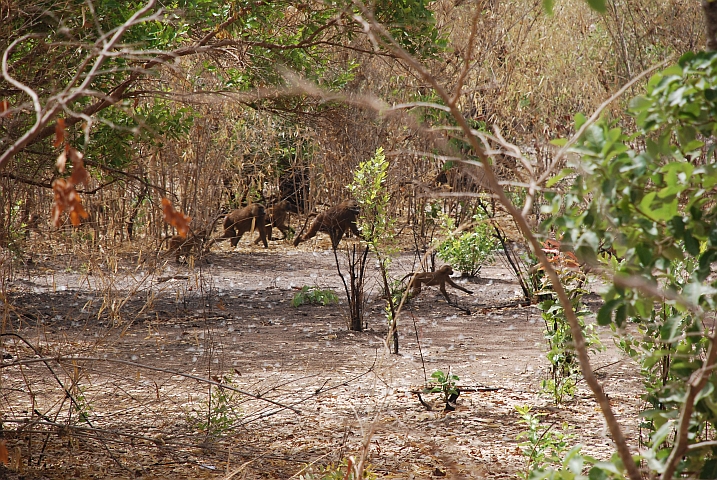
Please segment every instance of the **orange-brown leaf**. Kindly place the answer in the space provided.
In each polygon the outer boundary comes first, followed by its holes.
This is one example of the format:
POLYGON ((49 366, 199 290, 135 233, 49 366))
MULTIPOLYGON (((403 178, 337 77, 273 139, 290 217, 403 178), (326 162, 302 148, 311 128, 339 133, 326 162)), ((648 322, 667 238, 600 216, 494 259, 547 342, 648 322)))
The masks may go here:
POLYGON ((89 215, 82 206, 80 197, 75 188, 73 183, 65 179, 56 179, 52 185, 55 201, 52 210, 52 224, 56 227, 61 226, 61 215, 66 209, 69 214, 71 222, 73 226, 79 226, 82 218, 88 218, 89 215))
POLYGON ((4 99, 5 100, 0 101, 0 114, 2 114, 9 110, 9 104, 8 100, 4 99))
POLYGON ((166 198, 162 198, 163 212, 165 221, 176 228, 180 237, 186 237, 189 230, 190 217, 174 209, 170 201, 166 198))
POLYGON ((52 187, 54 194, 54 201, 52 211, 52 223, 56 228, 61 225, 60 218, 67 205, 67 192, 68 182, 64 179, 57 179, 52 182, 52 187))
POLYGON ((56 161, 56 166, 58 170, 60 173, 64 173, 65 171, 66 164, 67 158, 66 152, 63 150, 58 157, 56 161))
POLYGON ((84 167, 83 154, 77 150, 73 148, 71 148, 69 153, 72 160, 73 168, 72 174, 70 180, 73 185, 77 185, 81 183, 85 183, 89 181, 90 175, 84 167))
POLYGON ((65 140, 65 120, 61 118, 57 120, 55 128, 55 138, 53 146, 57 148, 63 145, 65 140))
POLYGON ((0 439, 0 462, 4 465, 9 465, 9 459, 7 447, 5 439, 0 439))

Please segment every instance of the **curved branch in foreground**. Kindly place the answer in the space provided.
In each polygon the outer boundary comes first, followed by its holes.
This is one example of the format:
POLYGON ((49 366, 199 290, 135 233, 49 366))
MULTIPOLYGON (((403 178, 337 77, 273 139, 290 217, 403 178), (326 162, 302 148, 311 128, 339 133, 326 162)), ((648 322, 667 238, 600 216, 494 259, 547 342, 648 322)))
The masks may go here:
MULTIPOLYGON (((0 370, 9 367, 34 363, 44 363, 53 362, 60 363, 64 361, 70 362, 85 361, 94 361, 114 363, 160 372, 191 379, 208 384, 221 387, 255 399, 263 401, 274 405, 282 410, 290 410, 297 415, 301 415, 301 412, 295 408, 263 397, 210 379, 174 370, 138 363, 133 361, 114 358, 86 357, 70 355, 66 356, 59 356, 34 358, 0 365, 0 370)), ((17 336, 14 334, 0 334, 0 337, 8 335, 17 336)))
MULTIPOLYGON (((81 69, 77 71, 72 81, 64 88, 62 92, 55 96, 49 108, 45 111, 36 99, 37 94, 28 87, 13 79, 8 72, 7 63, 8 54, 18 41, 13 42, 3 53, 2 62, 2 74, 5 80, 23 90, 33 98, 36 120, 32 127, 6 150, 0 154, 0 171, 14 155, 29 145, 53 134, 56 126, 47 126, 63 108, 64 104, 71 101, 81 95, 96 76, 105 60, 111 56, 111 52, 116 46, 126 31, 132 26, 153 18, 140 18, 154 6, 155 0, 148 0, 146 4, 138 10, 125 22, 116 29, 109 40, 103 37, 97 43, 102 42, 102 46, 93 61, 90 70, 79 85, 75 87, 75 81, 79 80, 81 69)), ((92 57, 88 56, 82 64, 89 64, 92 57)), ((76 124, 82 118, 74 118, 76 124)))
MULTIPOLYGON (((273 50, 292 50, 309 48, 329 43, 318 37, 322 33, 338 24, 338 19, 332 19, 307 38, 294 44, 284 45, 271 42, 227 39, 208 44, 216 37, 217 32, 224 29, 240 19, 235 15, 210 32, 192 45, 179 48, 171 52, 161 53, 145 62, 142 66, 132 71, 127 79, 109 91, 107 96, 87 107, 77 115, 70 115, 65 120, 65 128, 70 127, 103 110, 131 96, 126 93, 138 80, 158 65, 167 63, 181 57, 213 52, 227 47, 241 45, 267 48, 273 50)), ((54 135, 56 126, 53 120, 66 104, 81 94, 99 69, 99 67, 108 56, 107 52, 114 47, 126 30, 133 25, 148 19, 139 17, 153 7, 155 0, 148 0, 144 7, 139 10, 126 22, 117 28, 111 39, 102 46, 92 68, 78 88, 67 87, 53 99, 52 105, 43 111, 35 92, 19 82, 13 81, 9 76, 6 63, 9 50, 20 40, 16 40, 4 53, 2 71, 6 80, 25 92, 32 98, 37 119, 31 128, 0 154, 0 171, 4 168, 13 156, 27 147, 54 135)), ((88 57, 85 62, 89 63, 92 57, 88 57)))
MULTIPOLYGON (((634 460, 626 439, 601 384, 593 373, 583 334, 576 315, 569 298, 556 272, 548 260, 539 241, 532 232, 525 218, 503 191, 492 168, 490 160, 477 138, 472 132, 470 126, 458 108, 452 104, 451 113, 483 165, 486 179, 492 191, 513 218, 528 241, 534 254, 538 257, 553 285, 559 300, 564 309, 575 343, 575 347, 579 360, 582 373, 596 400, 600 407, 619 455, 631 480, 641 480, 642 476, 634 460)), ((451 98, 449 94, 431 73, 411 55, 398 45, 387 30, 373 19, 370 11, 362 3, 357 2, 365 19, 357 15, 356 20, 364 25, 366 34, 375 42, 383 43, 412 68, 428 83, 445 103, 450 105, 451 98)))

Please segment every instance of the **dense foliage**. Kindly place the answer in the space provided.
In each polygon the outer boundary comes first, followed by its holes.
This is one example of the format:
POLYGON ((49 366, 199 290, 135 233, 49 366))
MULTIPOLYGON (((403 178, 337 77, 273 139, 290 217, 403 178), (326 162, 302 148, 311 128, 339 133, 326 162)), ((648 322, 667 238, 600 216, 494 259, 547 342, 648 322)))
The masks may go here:
MULTIPOLYGON (((192 111, 166 105, 162 99, 180 100, 187 95, 201 97, 211 93, 239 92, 285 84, 283 71, 291 70, 329 89, 341 88, 350 80, 357 63, 350 59, 337 63, 334 54, 344 48, 365 49, 353 43, 361 28, 354 20, 357 7, 350 2, 316 3, 274 2, 190 0, 166 4, 104 0, 87 4, 75 2, 37 2, 25 9, 17 10, 3 25, 4 34, 0 46, 7 56, 7 73, 0 87, 0 96, 13 121, 0 124, 0 149, 21 142, 18 151, 49 138, 55 130, 47 126, 57 117, 67 117, 66 124, 85 153, 101 162, 131 157, 127 138, 145 132, 134 142, 155 141, 166 132, 183 133, 174 124, 191 121, 192 111), (156 99, 145 106, 145 98, 156 99)), ((433 15, 423 0, 405 0, 401 2, 378 2, 375 14, 409 51, 423 55, 436 54, 442 42, 433 22, 433 15)), ((256 108, 266 102, 273 108, 302 110, 301 102, 292 95, 261 100, 248 98, 243 102, 256 108)), ((48 140, 41 147, 49 154, 52 150, 48 140)), ((0 167, 10 158, 0 157, 0 167)))
POLYGON ((717 383, 712 313, 717 301, 717 283, 711 274, 711 266, 717 257, 717 206, 711 193, 717 183, 717 169, 712 161, 714 146, 709 139, 714 133, 717 116, 717 53, 700 53, 683 55, 679 63, 651 77, 645 94, 632 99, 630 110, 639 129, 630 135, 606 118, 590 126, 574 150, 580 154, 580 162, 570 171, 576 174, 568 194, 548 194, 550 204, 543 209, 549 216, 543 227, 556 229, 585 261, 598 265, 598 252, 609 247, 620 260, 609 262, 615 273, 597 318, 600 325, 610 325, 620 334, 620 346, 640 363, 644 375, 646 410, 642 413, 649 436, 642 440, 648 448, 643 454, 650 468, 670 478, 675 471, 712 479, 717 462, 711 434, 717 426, 714 394, 717 383))

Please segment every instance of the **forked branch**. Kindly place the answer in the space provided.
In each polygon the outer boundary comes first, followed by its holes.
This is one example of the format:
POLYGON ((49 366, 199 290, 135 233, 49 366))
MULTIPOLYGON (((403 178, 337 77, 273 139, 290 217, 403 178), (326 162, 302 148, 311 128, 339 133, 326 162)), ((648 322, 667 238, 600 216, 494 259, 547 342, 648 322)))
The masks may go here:
POLYGON ((482 164, 485 172, 485 178, 490 189, 513 218, 530 245, 532 251, 544 268, 546 274, 550 279, 560 302, 564 309, 573 337, 583 376, 591 389, 601 409, 620 457, 631 480, 641 480, 641 474, 634 461, 621 427, 616 418, 605 392, 593 372, 587 350, 585 341, 578 319, 567 294, 561 283, 556 271, 552 267, 539 241, 532 232, 525 218, 518 209, 510 200, 500 185, 494 172, 489 158, 463 115, 455 104, 451 105, 451 98, 448 92, 428 70, 393 39, 388 31, 374 19, 371 12, 361 2, 355 2, 361 12, 361 16, 357 15, 356 20, 363 24, 366 32, 373 41, 382 44, 405 62, 425 81, 430 84, 436 93, 450 108, 450 112, 482 164))

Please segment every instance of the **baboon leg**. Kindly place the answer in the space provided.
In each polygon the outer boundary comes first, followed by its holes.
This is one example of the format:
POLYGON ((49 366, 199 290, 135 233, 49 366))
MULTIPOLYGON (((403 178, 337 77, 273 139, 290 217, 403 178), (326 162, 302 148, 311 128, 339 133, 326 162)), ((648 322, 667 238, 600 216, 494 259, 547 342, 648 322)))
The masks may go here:
MULTIPOLYGON (((295 237, 294 239, 293 246, 296 247, 302 242, 308 239, 309 231, 304 235, 303 233, 307 226, 310 218, 318 215, 316 213, 312 213, 307 216, 303 225, 301 229, 295 237)), ((310 232, 315 226, 313 222, 310 228, 310 232)), ((315 230, 312 236, 316 234, 315 230)))
POLYGON ((226 238, 230 239, 231 246, 234 247, 238 244, 239 237, 237 237, 238 229, 236 229, 234 224, 227 225, 225 222, 224 232, 221 238, 226 238))
POLYGON ((243 235, 244 234, 238 231, 231 237, 231 244, 232 248, 236 247, 238 244, 240 240, 243 235))
MULTIPOLYGON (((273 240, 272 235, 272 228, 271 224, 270 224, 265 227, 266 235, 266 239, 271 240, 273 240)), ((261 235, 254 240, 254 244, 257 245, 263 240, 261 234, 259 234, 261 235)), ((257 227, 257 231, 259 230, 257 227)))
POLYGON ((455 283, 448 277, 446 277, 446 282, 450 284, 453 287, 460 290, 465 292, 469 294, 473 294, 473 292, 455 283))
POLYGON ((441 283, 440 286, 440 290, 443 295, 446 299, 449 304, 451 304, 451 301, 449 296, 445 287, 445 283, 441 283))
POLYGON ((331 230, 330 231, 330 236, 333 250, 336 250, 342 238, 343 238, 344 232, 341 228, 336 228, 331 230))
POLYGON ((354 222, 350 222, 349 225, 349 227, 352 233, 358 238, 364 239, 363 238, 360 232, 357 227, 357 226, 354 222))
POLYGON ((299 243, 307 241, 315 236, 318 232, 318 228, 314 228, 315 225, 312 225, 308 232, 307 232, 303 235, 297 236, 297 237, 294 243, 294 246, 298 246, 299 243))
POLYGON ((291 231, 291 227, 285 226, 277 226, 277 229, 282 232, 283 238, 280 240, 284 240, 288 237, 288 233, 291 231))
POLYGON ((268 244, 266 234, 266 230, 264 225, 262 221, 257 225, 257 229, 259 232, 260 238, 265 248, 268 248, 268 244))

